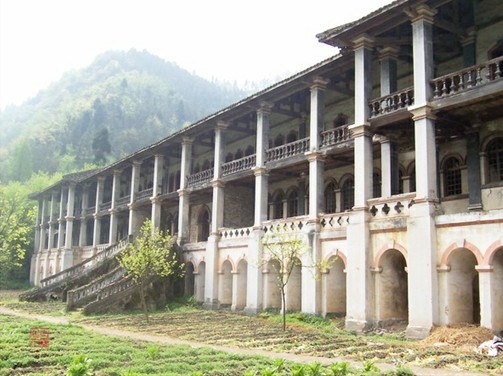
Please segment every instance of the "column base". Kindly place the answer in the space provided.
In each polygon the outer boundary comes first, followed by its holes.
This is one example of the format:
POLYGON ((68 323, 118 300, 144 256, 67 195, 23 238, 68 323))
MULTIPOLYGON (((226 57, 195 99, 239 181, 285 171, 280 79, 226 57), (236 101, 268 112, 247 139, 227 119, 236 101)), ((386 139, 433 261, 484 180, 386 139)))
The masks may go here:
POLYGON ((263 310, 259 308, 247 307, 246 307, 243 309, 243 313, 250 316, 255 316, 261 312, 263 310))
POLYGON ((357 320, 347 319, 345 322, 345 330, 348 331, 356 331, 357 333, 361 333, 370 328, 371 324, 367 321, 363 321, 357 320))
POLYGON ((468 205, 467 210, 470 211, 482 211, 483 208, 481 203, 476 203, 478 204, 472 204, 468 205))
POLYGON ((218 310, 219 308, 219 303, 215 301, 213 302, 204 302, 202 306, 204 309, 213 310, 218 310))
POLYGON ((431 328, 424 327, 412 326, 409 325, 406 330, 405 334, 407 338, 412 339, 423 339, 429 336, 430 332, 431 332, 431 328))

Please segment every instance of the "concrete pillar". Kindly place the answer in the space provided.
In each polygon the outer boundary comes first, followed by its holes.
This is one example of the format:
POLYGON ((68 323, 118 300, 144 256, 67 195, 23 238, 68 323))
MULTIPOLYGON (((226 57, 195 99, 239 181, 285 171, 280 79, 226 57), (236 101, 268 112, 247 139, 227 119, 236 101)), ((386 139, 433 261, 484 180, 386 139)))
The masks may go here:
POLYGON ((55 208, 56 192, 52 192, 51 196, 50 211, 49 223, 48 242, 48 249, 50 249, 54 248, 54 235, 55 215, 55 208))
POLYGON ((113 173, 112 188, 111 207, 109 211, 110 215, 109 234, 109 245, 113 244, 117 242, 118 218, 118 213, 116 207, 116 203, 120 193, 120 186, 121 170, 114 170, 113 173))
POLYGON ((398 160, 398 157, 396 152, 394 143, 391 142, 389 138, 385 137, 380 137, 381 151, 381 197, 391 197, 391 195, 398 193, 399 189, 398 160))
POLYGON ((250 237, 248 251, 247 294, 245 312, 249 314, 255 314, 262 309, 263 297, 263 284, 262 265, 263 261, 262 257, 263 251, 262 241, 264 234, 262 227, 262 223, 267 220, 268 200, 268 172, 265 167, 266 159, 266 150, 268 149, 270 124, 270 114, 272 105, 263 101, 257 111, 256 153, 256 165, 254 169, 255 179, 254 223, 252 236, 250 237))
POLYGON ((164 156, 160 154, 156 154, 154 158, 154 171, 153 192, 151 200, 152 207, 151 210, 151 221, 154 227, 160 228, 161 222, 161 203, 157 196, 162 195, 163 166, 164 168, 164 156))
POLYGON ((87 220, 85 219, 86 211, 88 206, 89 192, 89 185, 85 184, 83 188, 82 196, 81 217, 80 225, 79 242, 79 247, 83 247, 87 245, 87 220))
POLYGON ((347 241, 350 246, 348 252, 347 275, 348 280, 353 282, 347 284, 347 296, 352 298, 347 300, 346 329, 351 330, 362 331, 370 325, 373 291, 370 273, 370 246, 369 217, 367 201, 373 194, 372 176, 373 172, 372 136, 370 132, 368 120, 370 111, 368 103, 372 95, 371 67, 372 59, 372 40, 365 36, 361 36, 354 41, 355 61, 355 124, 350 127, 354 140, 354 154, 355 164, 354 168, 355 188, 354 206, 347 229, 347 241))
POLYGON ((93 245, 93 253, 97 252, 97 246, 100 242, 101 228, 101 217, 99 214, 100 206, 103 200, 103 194, 105 178, 106 177, 100 176, 97 178, 96 195, 95 207, 94 220, 93 245))
POLYGON ((65 197, 65 188, 63 187, 61 188, 60 197, 60 210, 58 220, 58 237, 57 248, 60 249, 64 247, 65 243, 65 235, 64 231, 65 225, 64 214, 66 206, 65 197))
POLYGON ((131 183, 131 187, 130 202, 128 205, 129 210, 128 235, 135 235, 139 229, 141 225, 138 221, 138 214, 136 208, 135 203, 139 189, 140 175, 141 165, 141 161, 133 161, 132 166, 131 183))
POLYGON ((496 304, 493 300, 492 293, 493 289, 492 282, 493 273, 494 269, 492 265, 478 265, 475 267, 479 274, 479 285, 480 307, 480 326, 483 327, 493 329, 499 329, 497 328, 493 328, 493 304, 496 304))
POLYGON ((466 160, 468 173, 468 183, 469 201, 468 210, 473 210, 475 211, 482 210, 481 187, 481 178, 480 159, 479 155, 480 149, 480 138, 477 125, 473 130, 466 135, 467 149, 467 156, 466 160))
POLYGON ((408 287, 409 301, 409 323, 406 333, 409 338, 423 338, 428 335, 433 325, 437 324, 439 319, 438 298, 438 274, 436 269, 437 257, 437 242, 435 222, 435 203, 438 197, 437 188, 437 163, 435 139, 435 123, 428 104, 432 90, 429 80, 433 78, 433 57, 432 24, 436 11, 421 3, 411 12, 413 33, 413 46, 415 105, 409 109, 413 115, 415 136, 416 176, 416 196, 415 203, 410 209, 407 224, 409 254, 407 264, 415 266, 408 269, 409 283, 408 287))
POLYGON ((74 265, 73 242, 73 223, 75 219, 74 215, 75 193, 75 183, 70 183, 68 190, 66 206, 66 215, 64 218, 66 221, 66 225, 64 247, 61 251, 61 270, 64 270, 74 265))
POLYGON ((40 237, 38 245, 39 245, 38 250, 39 254, 45 248, 46 232, 46 226, 45 219, 48 202, 46 197, 42 197, 42 201, 40 217, 41 218, 40 223, 40 234, 39 232, 40 237))
POLYGON ((180 178, 180 186, 178 191, 179 197, 178 235, 178 241, 180 245, 188 241, 190 230, 189 232, 190 220, 189 216, 190 200, 190 193, 187 189, 187 178, 191 171, 192 157, 192 146, 193 140, 189 138, 183 138, 182 143, 180 178))

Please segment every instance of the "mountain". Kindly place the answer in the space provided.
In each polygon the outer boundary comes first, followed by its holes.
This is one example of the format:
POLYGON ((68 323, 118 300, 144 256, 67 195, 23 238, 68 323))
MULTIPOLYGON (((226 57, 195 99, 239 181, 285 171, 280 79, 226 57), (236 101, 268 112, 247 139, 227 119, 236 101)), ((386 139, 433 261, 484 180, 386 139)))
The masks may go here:
POLYGON ((103 164, 124 156, 140 148, 151 144, 175 131, 239 100, 248 94, 235 86, 212 83, 145 51, 130 50, 126 52, 112 51, 99 55, 89 67, 67 73, 59 80, 22 105, 7 107, 0 115, 0 181, 17 180, 24 181, 32 172, 45 171, 50 173, 81 168, 88 163, 103 164))

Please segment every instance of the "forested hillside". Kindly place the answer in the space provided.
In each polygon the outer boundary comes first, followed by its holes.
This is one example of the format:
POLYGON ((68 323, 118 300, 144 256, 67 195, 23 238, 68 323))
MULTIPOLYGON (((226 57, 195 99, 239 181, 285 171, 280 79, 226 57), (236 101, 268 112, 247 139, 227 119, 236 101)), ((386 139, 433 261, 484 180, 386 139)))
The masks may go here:
POLYGON ((247 93, 232 86, 217 85, 192 74, 145 51, 132 50, 127 52, 108 52, 99 56, 88 68, 67 73, 59 80, 22 105, 6 108, 0 115, 0 183, 12 180, 25 181, 35 172, 65 172, 82 168, 86 165, 106 163, 153 143, 175 131, 244 97, 247 93))

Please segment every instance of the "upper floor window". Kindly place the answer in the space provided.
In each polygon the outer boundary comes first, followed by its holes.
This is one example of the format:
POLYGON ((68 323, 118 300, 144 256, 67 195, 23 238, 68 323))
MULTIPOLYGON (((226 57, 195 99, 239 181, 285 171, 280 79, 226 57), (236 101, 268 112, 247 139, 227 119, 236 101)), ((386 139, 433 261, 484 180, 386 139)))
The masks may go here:
POLYGON ((336 117, 333 122, 333 127, 335 128, 348 124, 348 116, 342 113, 339 113, 336 117))
POLYGON ((280 146, 284 144, 285 143, 284 138, 285 137, 281 134, 279 134, 274 140, 274 147, 280 146))
POLYGON ((493 140, 487 145, 486 151, 487 155, 488 173, 488 183, 503 181, 503 138, 501 137, 493 140))
POLYGON ((341 204, 342 210, 346 210, 351 209, 354 205, 354 181, 352 177, 347 179, 346 180, 342 185, 341 188, 341 204))
POLYGON ((460 162, 457 158, 453 157, 449 157, 444 163, 443 169, 444 179, 444 196, 458 195, 462 193, 461 170, 460 162))
POLYGON ((376 198, 381 197, 382 193, 381 192, 381 176, 379 172, 374 172, 373 175, 373 198, 376 198))
POLYGON ((271 218, 269 219, 279 219, 283 218, 283 195, 280 191, 273 196, 270 204, 271 206, 271 218))
POLYGON ((296 132, 292 130, 292 131, 289 132, 287 136, 287 143, 291 143, 296 141, 297 139, 297 132, 296 132))
POLYGON ((287 207, 288 211, 288 217, 293 217, 298 215, 298 193, 296 190, 292 190, 288 195, 287 207))
POLYGON ((335 190, 335 184, 333 183, 329 183, 325 189, 324 195, 325 205, 325 213, 335 213, 336 209, 335 190))
POLYGON ((246 148, 245 152, 245 156, 249 156, 254 154, 255 152, 254 147, 251 145, 250 145, 246 148))

